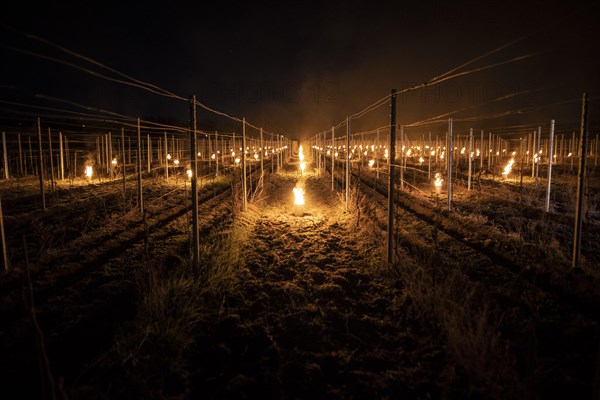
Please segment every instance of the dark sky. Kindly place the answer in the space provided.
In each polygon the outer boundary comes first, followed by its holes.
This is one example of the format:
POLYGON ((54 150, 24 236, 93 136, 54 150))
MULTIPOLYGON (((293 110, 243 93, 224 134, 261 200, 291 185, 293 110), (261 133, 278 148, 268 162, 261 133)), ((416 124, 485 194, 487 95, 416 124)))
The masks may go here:
MULTIPOLYGON (((457 122, 457 129, 480 128, 510 131, 507 126, 531 124, 548 125, 548 120, 556 117, 558 129, 571 130, 578 125, 581 92, 588 91, 592 97, 591 126, 597 128, 600 95, 599 18, 597 2, 579 3, 571 1, 409 2, 323 1, 319 3, 302 2, 240 3, 221 2, 221 6, 167 2, 156 4, 123 2, 114 6, 84 2, 22 6, 2 10, 0 35, 0 100, 72 109, 66 104, 39 100, 34 94, 42 94, 134 116, 175 118, 185 124, 188 114, 186 103, 97 78, 69 67, 17 52, 7 47, 45 54, 91 67, 76 59, 6 28, 10 27, 42 37, 141 80, 146 81, 185 97, 194 94, 205 104, 234 116, 245 117, 256 125, 295 137, 307 136, 330 127, 389 93, 391 88, 401 89, 427 80, 484 53, 528 34, 527 38, 463 69, 468 70, 525 55, 533 57, 452 80, 430 88, 398 97, 398 122, 408 124, 450 111, 470 108, 454 118, 480 117, 472 121, 457 122), (492 103, 495 98, 522 91, 527 94, 492 103), (481 119, 483 115, 512 112, 503 118, 481 119)), ((353 131, 387 125, 389 109, 387 105, 351 123, 353 131)), ((227 120, 199 109, 199 117, 221 129, 240 129, 227 120)), ((445 130, 444 124, 424 126, 424 130, 445 130)), ((0 110, 15 109, 0 103, 0 110)))

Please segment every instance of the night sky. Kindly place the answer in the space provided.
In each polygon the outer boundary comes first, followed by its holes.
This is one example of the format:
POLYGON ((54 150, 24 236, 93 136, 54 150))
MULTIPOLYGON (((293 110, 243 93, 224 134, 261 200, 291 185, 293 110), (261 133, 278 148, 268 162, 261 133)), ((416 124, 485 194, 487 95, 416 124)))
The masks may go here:
MULTIPOLYGON (((362 1, 308 3, 304 2, 247 2, 189 6, 184 3, 95 5, 80 2, 59 6, 53 4, 12 6, 2 12, 0 33, 0 100, 82 111, 67 104, 38 98, 40 94, 137 117, 170 119, 187 125, 188 107, 183 101, 159 96, 143 90, 110 82, 73 68, 16 51, 20 50, 42 54, 101 71, 97 68, 18 32, 31 33, 125 73, 185 97, 195 94, 202 103, 237 117, 246 117, 252 124, 299 139, 326 129, 388 94, 391 88, 403 89, 426 81, 487 52, 523 37, 520 41, 459 70, 464 71, 524 56, 528 58, 468 75, 398 97, 398 123, 409 124, 455 110, 469 108, 455 115, 458 130, 472 128, 498 131, 508 135, 538 124, 546 128, 551 117, 557 119, 557 130, 578 130, 581 92, 588 91, 591 97, 590 128, 598 129, 600 92, 599 13, 597 2, 547 1, 521 2, 387 2, 375 5, 362 1), (498 102, 493 99, 517 93, 521 94, 498 102), (501 113, 508 114, 487 119, 481 116, 501 113)), ((389 108, 384 106, 352 122, 352 132, 388 125, 389 108)), ((240 130, 239 124, 199 109, 200 129, 240 130)), ((36 111, 0 102, 0 118, 9 126, 19 111, 31 119, 36 111)), ((432 124, 413 131, 444 132, 445 124, 432 124)))

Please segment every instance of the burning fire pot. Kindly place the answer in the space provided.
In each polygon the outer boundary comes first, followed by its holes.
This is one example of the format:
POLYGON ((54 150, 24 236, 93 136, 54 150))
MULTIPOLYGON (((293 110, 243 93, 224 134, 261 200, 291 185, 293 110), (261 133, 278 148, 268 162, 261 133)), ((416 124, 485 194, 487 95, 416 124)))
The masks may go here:
POLYGON ((434 186, 436 195, 437 194, 441 194, 442 187, 442 183, 443 181, 441 173, 440 174, 439 172, 435 174, 434 186))
POLYGON ((304 213, 304 189, 301 187, 296 187, 293 189, 294 193, 294 215, 298 217, 302 217, 304 213))

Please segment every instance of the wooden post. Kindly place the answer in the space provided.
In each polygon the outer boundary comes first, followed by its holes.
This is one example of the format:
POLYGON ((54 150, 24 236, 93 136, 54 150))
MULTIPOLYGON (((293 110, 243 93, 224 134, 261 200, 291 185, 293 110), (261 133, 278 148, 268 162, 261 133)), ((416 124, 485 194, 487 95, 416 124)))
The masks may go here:
POLYGON ((242 184, 243 190, 243 211, 245 212, 247 209, 247 186, 246 177, 247 179, 246 170, 246 127, 245 118, 243 118, 242 121, 242 160, 242 167, 243 171, 242 174, 243 186, 242 184))
POLYGON ((108 168, 110 172, 110 176, 112 180, 113 177, 114 170, 112 162, 113 158, 113 151, 112 138, 112 134, 110 131, 108 134, 108 148, 107 146, 108 154, 108 168))
POLYGON ((588 103, 589 101, 588 94, 584 92, 582 98, 582 110, 579 146, 580 159, 578 175, 577 190, 577 198, 575 214, 574 238, 572 267, 575 268, 579 267, 581 240, 581 236, 583 209, 584 190, 585 180, 586 157, 587 151, 586 145, 587 141, 588 119, 588 103))
POLYGON ((192 252, 192 268, 198 268, 200 255, 199 250, 199 239, 198 216, 197 182, 197 162, 196 139, 196 97, 192 96, 190 100, 190 156, 192 173, 191 184, 192 217, 192 252))
POLYGON ((53 152, 52 143, 51 130, 52 129, 48 128, 49 148, 50 168, 51 188, 53 192, 55 188, 54 175, 54 171, 53 152))
POLYGON ((44 182, 43 184, 44 175, 42 162, 43 156, 42 139, 41 124, 39 116, 37 119, 38 131, 39 156, 38 165, 39 174, 40 193, 41 197, 42 211, 46 211, 46 206, 44 188, 44 182))
POLYGON ((261 126, 260 131, 260 161, 261 177, 261 181, 264 177, 264 152, 263 133, 263 129, 261 126))
POLYGON ((122 126, 121 131, 121 146, 122 168, 122 183, 123 197, 124 203, 125 205, 126 193, 126 173, 125 152, 125 142, 124 129, 122 126))
POLYGON ((534 178, 535 176, 535 169, 537 164, 536 161, 536 154, 537 156, 536 147, 536 138, 537 132, 534 128, 533 135, 533 139, 532 143, 530 156, 532 161, 531 177, 534 178))
POLYGON ((553 154, 554 138, 555 120, 551 120, 550 127, 550 136, 548 156, 548 172, 547 187, 546 206, 545 210, 548 214, 550 206, 551 182, 552 172, 553 154))
POLYGON ((144 216, 143 194, 142 187, 142 160, 141 155, 142 151, 141 140, 141 132, 140 119, 138 116, 137 121, 137 155, 136 159, 138 180, 138 205, 140 209, 140 213, 144 216))
POLYGON ((332 193, 335 189, 335 182, 334 178, 335 164, 335 151, 336 153, 335 144, 335 128, 333 127, 331 128, 332 140, 331 159, 332 163, 331 172, 331 187, 332 193))
POLYGON ((448 185, 447 189, 448 197, 448 209, 451 210, 452 198, 452 157, 453 151, 452 134, 453 122, 452 118, 449 118, 448 135, 448 147, 451 151, 448 151, 448 161, 447 159, 448 167, 448 185))
MULTIPOLYGON (((215 177, 220 175, 219 174, 219 148, 218 144, 219 144, 218 132, 216 130, 215 132, 215 168, 216 166, 215 177)), ((221 149, 221 154, 223 153, 223 149, 221 149)), ((262 166, 262 157, 261 159, 261 168, 262 166)))
POLYGON ((474 129, 470 128, 469 139, 469 143, 468 164, 469 162, 468 169, 468 191, 472 190, 471 189, 472 173, 472 163, 473 143, 473 130, 474 129))
POLYGON ((166 130, 164 133, 164 147, 165 167, 165 177, 168 181, 169 174, 168 167, 168 161, 169 163, 168 156, 168 140, 166 130))
POLYGON ((404 165, 405 160, 404 156, 405 144, 404 130, 402 124, 400 127, 400 182, 400 190, 404 190, 404 165))
POLYGON ((4 166, 4 176, 7 181, 9 178, 9 167, 7 151, 6 136, 4 130, 2 133, 3 148, 4 166))
POLYGON ((5 233, 4 229, 3 216, 3 211, 2 207, 1 196, 0 197, 0 237, 1 241, 2 259, 2 271, 8 271, 9 267, 9 262, 6 244, 5 233))
POLYGON ((59 144, 60 164, 60 176, 61 180, 64 180, 64 160, 63 141, 63 137, 62 132, 59 132, 59 144))
POLYGON ((349 207, 350 185, 350 158, 351 150, 350 152, 351 139, 350 137, 351 133, 349 117, 347 117, 346 122, 347 132, 346 139, 347 137, 346 144, 346 180, 345 185, 346 202, 345 207, 346 205, 346 211, 349 211, 349 207))
POLYGON ((394 177, 395 173, 395 148, 396 116, 396 89, 392 89, 391 94, 391 103, 390 126, 389 157, 388 172, 389 170, 388 193, 388 213, 387 236, 387 263, 389 268, 393 266, 394 258, 394 189, 395 181, 394 177))
POLYGON ((151 156, 152 154, 151 139, 149 134, 147 134, 147 171, 149 175, 151 171, 151 156))

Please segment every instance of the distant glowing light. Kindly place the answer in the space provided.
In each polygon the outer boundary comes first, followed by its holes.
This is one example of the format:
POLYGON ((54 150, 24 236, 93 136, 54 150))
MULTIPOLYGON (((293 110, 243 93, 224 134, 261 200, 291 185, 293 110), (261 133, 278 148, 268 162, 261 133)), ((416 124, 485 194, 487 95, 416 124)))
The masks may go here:
POLYGON ((504 168, 502 175, 505 179, 511 171, 515 161, 512 157, 504 168))
POLYGON ((87 178, 91 178, 93 174, 93 167, 88 165, 88 166, 85 167, 85 174, 87 178))
POLYGON ((170 154, 167 154, 167 158, 166 156, 167 160, 171 160, 171 158, 172 158, 170 154))
POLYGON ((373 159, 369 160, 369 164, 368 162, 369 167, 373 167, 375 162, 375 161, 376 160, 373 159))
POLYGON ((117 159, 115 158, 113 158, 111 162, 112 165, 115 166, 117 165, 117 159))
POLYGON ((213 153, 211 156, 211 160, 212 158, 214 160, 216 157, 217 156, 213 153))
POLYGON ((436 193, 439 194, 441 193, 442 184, 443 180, 442 175, 439 171, 435 175, 434 185, 436 193))
POLYGON ((192 176, 192 171, 191 169, 187 169, 186 173, 187 173, 188 178, 190 178, 191 180, 192 176))
POLYGON ((293 188, 294 196, 294 205, 301 206, 305 204, 304 197, 305 192, 303 188, 299 187, 295 187, 293 188))
POLYGON ((421 164, 424 162, 424 158, 422 157, 421 158, 420 156, 419 161, 421 164))
POLYGON ((175 166, 178 166, 179 164, 179 159, 175 159, 174 162, 175 166))

